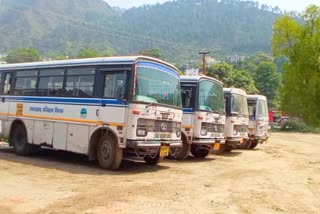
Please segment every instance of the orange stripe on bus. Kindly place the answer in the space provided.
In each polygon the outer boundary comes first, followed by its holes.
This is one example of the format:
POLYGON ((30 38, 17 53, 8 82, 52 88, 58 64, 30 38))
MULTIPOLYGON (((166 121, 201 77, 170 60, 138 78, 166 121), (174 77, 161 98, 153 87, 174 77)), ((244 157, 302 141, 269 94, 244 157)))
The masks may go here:
POLYGON ((192 129, 193 127, 194 126, 182 125, 182 128, 188 128, 192 129))
MULTIPOLYGON (((125 126, 125 124, 117 123, 106 123, 99 121, 94 120, 78 119, 71 118, 55 117, 46 116, 36 115, 22 114, 24 115, 19 115, 19 117, 27 118, 42 119, 54 120, 61 121, 71 122, 88 123, 93 124, 102 125, 106 124, 112 126, 125 126)), ((0 115, 8 116, 13 117, 17 117, 17 115, 16 114, 8 113, 1 113, 0 111, 0 115)))

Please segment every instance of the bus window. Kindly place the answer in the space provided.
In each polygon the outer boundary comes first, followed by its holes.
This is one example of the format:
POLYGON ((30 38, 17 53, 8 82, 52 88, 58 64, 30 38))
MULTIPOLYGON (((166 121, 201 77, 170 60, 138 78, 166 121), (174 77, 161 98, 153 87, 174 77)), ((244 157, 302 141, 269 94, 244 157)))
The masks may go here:
POLYGON ((3 88, 3 90, 2 90, 4 95, 8 95, 10 91, 11 85, 11 80, 12 74, 10 73, 6 73, 5 76, 3 88))
POLYGON ((249 117, 251 118, 255 118, 256 116, 256 102, 254 101, 248 101, 248 107, 249 117))
POLYGON ((20 71, 16 73, 16 78, 14 90, 14 95, 20 95, 27 96, 36 95, 36 87, 37 81, 38 71, 20 71))
POLYGON ((266 101, 262 100, 259 100, 258 103, 258 116, 261 117, 268 117, 268 112, 267 105, 266 101))
POLYGON ((194 109, 195 103, 195 87, 182 87, 181 90, 181 95, 183 108, 190 108, 194 109))
POLYGON ((44 96, 64 96, 66 95, 63 90, 64 70, 62 69, 51 69, 49 70, 41 70, 40 73, 38 91, 37 95, 44 96))
POLYGON ((67 96, 76 97, 92 97, 93 95, 93 91, 95 76, 95 69, 93 68, 82 68, 80 69, 70 69, 67 71, 66 86, 66 90, 67 96))
POLYGON ((126 79, 127 77, 126 72, 119 72, 115 73, 106 73, 105 80, 104 93, 104 97, 109 98, 120 99, 124 98, 125 92, 126 79))

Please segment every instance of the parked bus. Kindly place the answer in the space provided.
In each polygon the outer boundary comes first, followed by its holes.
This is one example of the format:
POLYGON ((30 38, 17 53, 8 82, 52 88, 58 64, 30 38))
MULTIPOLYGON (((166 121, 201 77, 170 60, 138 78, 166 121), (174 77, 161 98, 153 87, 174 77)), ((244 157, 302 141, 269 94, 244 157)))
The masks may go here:
POLYGON ((190 151, 193 156, 199 158, 205 158, 210 152, 212 148, 219 149, 220 143, 224 143, 224 135, 225 115, 224 100, 223 87, 221 82, 213 78, 202 76, 180 76, 181 83, 181 87, 183 111, 182 136, 183 146, 170 155, 172 158, 180 160, 186 158, 190 151))
POLYGON ((245 147, 247 149, 253 149, 259 144, 257 143, 262 143, 266 141, 268 138, 268 130, 269 124, 268 120, 269 120, 268 110, 267 99, 265 96, 259 95, 247 95, 248 108, 249 114, 249 136, 250 138, 245 147))
POLYGON ((119 167, 123 157, 138 156, 150 164, 157 164, 169 153, 170 149, 181 146, 181 128, 182 114, 180 81, 177 69, 168 63, 148 57, 136 56, 138 57, 117 57, 71 60, 1 65, 0 70, 1 75, 0 92, 1 96, 0 117, 3 135, 8 138, 16 153, 20 155, 30 155, 42 146, 62 150, 88 155, 89 160, 98 160, 99 165, 105 169, 114 170, 119 167))
POLYGON ((224 152, 228 152, 232 151, 236 147, 245 143, 248 138, 248 124, 249 122, 248 109, 246 93, 244 90, 236 88, 224 88, 224 92, 226 111, 226 117, 225 132, 224 132, 226 143, 221 145, 221 148, 213 152, 217 154, 221 154, 224 152))

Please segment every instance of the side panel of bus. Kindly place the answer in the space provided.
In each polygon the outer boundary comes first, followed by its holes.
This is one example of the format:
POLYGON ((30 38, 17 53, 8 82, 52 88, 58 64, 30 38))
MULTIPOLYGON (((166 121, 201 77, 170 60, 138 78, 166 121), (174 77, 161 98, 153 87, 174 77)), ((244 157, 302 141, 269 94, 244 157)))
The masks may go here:
POLYGON ((47 68, 21 71, 18 76, 15 72, 2 74, 1 89, 2 98, 0 106, 0 119, 3 125, 3 134, 8 137, 13 122, 19 120, 25 125, 29 143, 77 153, 88 154, 90 138, 94 133, 102 128, 110 129, 118 138, 121 147, 125 147, 125 126, 127 114, 127 106, 126 102, 128 90, 127 74, 131 68, 129 65, 124 68, 119 69, 109 68, 99 69, 98 67, 60 68, 52 69, 47 68), (111 80, 114 82, 104 82, 110 77, 115 77, 120 72, 125 79, 120 78, 111 80), (11 88, 10 89, 9 79, 13 79, 11 88), (7 89, 8 93, 4 93, 7 89))

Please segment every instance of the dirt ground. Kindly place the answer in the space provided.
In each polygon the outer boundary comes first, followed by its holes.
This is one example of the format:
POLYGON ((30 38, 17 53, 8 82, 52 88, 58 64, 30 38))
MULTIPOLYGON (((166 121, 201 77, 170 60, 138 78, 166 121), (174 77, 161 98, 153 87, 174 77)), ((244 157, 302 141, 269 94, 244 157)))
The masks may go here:
POLYGON ((320 213, 320 135, 302 134, 272 133, 271 138, 267 144, 260 145, 253 151, 236 150, 222 156, 210 156, 205 160, 195 160, 191 157, 182 162, 172 161, 165 161, 156 167, 148 166, 142 162, 124 161, 121 170, 117 172, 110 172, 101 170, 93 163, 87 162, 85 157, 68 153, 44 150, 37 157, 17 157, 9 148, 0 147, 0 213, 7 213, 98 213, 150 213, 154 214, 173 213, 296 213, 320 213))

